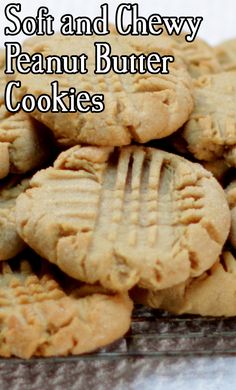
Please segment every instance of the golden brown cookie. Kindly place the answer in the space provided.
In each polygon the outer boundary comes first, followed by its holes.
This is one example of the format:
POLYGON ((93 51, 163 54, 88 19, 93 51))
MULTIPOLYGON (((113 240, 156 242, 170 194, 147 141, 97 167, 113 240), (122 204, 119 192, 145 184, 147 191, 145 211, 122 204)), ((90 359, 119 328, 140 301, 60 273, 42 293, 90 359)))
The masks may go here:
POLYGON ((61 154, 52 168, 37 173, 31 181, 31 188, 23 195, 18 198, 16 215, 18 232, 21 236, 36 252, 58 266, 69 275, 92 284, 97 282, 101 283, 104 287, 120 291, 129 289, 136 284, 154 290, 168 287, 200 274, 211 267, 218 257, 229 231, 230 215, 224 192, 212 175, 198 164, 194 164, 180 157, 155 149, 136 146, 119 148, 91 147, 83 147, 77 146, 61 154))
POLYGON ((25 173, 35 168, 42 166, 48 158, 50 154, 50 149, 52 145, 52 136, 46 128, 28 115, 22 111, 15 114, 8 112, 5 106, 4 97, 4 93, 6 85, 6 81, 4 73, 4 62, 0 59, 0 179, 4 178, 10 173, 20 174, 25 173))
POLYGON ((22 260, 18 269, 13 268, 6 262, 1 263, 0 284, 0 307, 1 327, 0 334, 1 338, 0 351, 0 356, 7 357, 14 356, 27 359, 33 356, 39 356, 44 357, 74 355, 91 352, 112 342, 123 336, 128 331, 131 321, 132 303, 126 294, 107 295, 95 293, 79 298, 79 291, 75 290, 69 295, 55 279, 52 274, 46 273, 39 274, 33 271, 28 261, 22 260))
POLYGON ((221 65, 225 71, 232 71, 232 70, 236 71, 236 39, 232 39, 227 41, 226 41, 219 45, 215 48, 215 52, 221 65))
POLYGON ((23 178, 19 176, 12 176, 0 181, 0 261, 5 260, 12 258, 18 254, 25 246, 25 244, 18 234, 16 230, 15 217, 15 206, 17 197, 28 188, 29 184, 29 179, 23 178))
POLYGON ((232 245, 236 248, 236 180, 233 180, 228 186, 225 191, 226 191, 226 194, 227 198, 231 213, 231 228, 229 238, 232 245))
MULTIPOLYGON (((53 131, 57 140, 63 145, 70 146, 82 143, 107 146, 118 146, 130 144, 132 140, 143 143, 153 139, 165 137, 180 128, 187 119, 193 108, 192 91, 192 85, 191 80, 182 62, 178 61, 170 65, 170 73, 161 75, 148 73, 144 74, 116 74, 113 70, 106 74, 94 74, 94 44, 98 37, 64 37, 56 34, 55 36, 36 40, 35 38, 26 42, 25 47, 30 53, 37 52, 42 53, 44 57, 51 55, 71 55, 81 53, 88 55, 87 65, 88 69, 88 74, 67 74, 59 75, 51 74, 37 75, 29 74, 16 76, 22 81, 22 88, 16 91, 18 101, 28 92, 36 96, 47 93, 51 96, 51 83, 57 79, 59 86, 59 90, 67 91, 72 87, 76 88, 77 92, 86 91, 91 95, 99 93, 104 95, 105 111, 98 113, 83 113, 79 112, 59 113, 54 112, 42 113, 36 110, 31 114, 38 120, 43 123, 53 131)), ((112 34, 106 37, 106 42, 111 45, 113 55, 140 55, 140 51, 132 44, 133 40, 129 41, 121 36, 112 34)), ((173 51, 171 47, 163 45, 162 40, 155 45, 160 47, 160 54, 166 54, 171 55, 173 51)), ((142 41, 143 51, 148 49, 142 41)))
POLYGON ((184 127, 182 135, 186 141, 188 146, 188 150, 199 160, 212 161, 223 158, 231 166, 236 167, 236 87, 236 78, 234 72, 225 72, 214 75, 210 75, 200 78, 196 81, 194 91, 195 107, 193 112, 184 127))
POLYGON ((198 314, 204 316, 236 316, 236 260, 232 253, 228 252, 223 252, 219 261, 209 270, 196 278, 190 279, 186 282, 182 283, 175 287, 155 292, 142 289, 137 289, 132 293, 133 297, 137 303, 141 303, 149 306, 153 308, 157 308, 169 311, 176 314, 185 314, 183 313, 198 314))

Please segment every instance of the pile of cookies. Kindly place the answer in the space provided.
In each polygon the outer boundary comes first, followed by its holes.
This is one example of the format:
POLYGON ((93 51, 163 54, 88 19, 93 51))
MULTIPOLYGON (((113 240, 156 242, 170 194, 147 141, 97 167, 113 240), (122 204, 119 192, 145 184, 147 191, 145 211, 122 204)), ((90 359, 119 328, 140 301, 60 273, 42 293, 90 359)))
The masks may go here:
MULTIPOLYGON (((236 164, 236 39, 212 49, 200 39, 188 44, 183 37, 141 37, 119 36, 113 31, 106 39, 116 55, 155 52, 174 55, 175 61, 170 67, 169 74, 119 74, 94 75, 91 62, 88 74, 52 75, 15 74, 16 79, 21 81, 21 89, 16 89, 15 100, 27 93, 37 96, 50 91, 50 83, 57 79, 61 90, 72 86, 79 90, 104 93, 106 109, 101 113, 44 113, 40 112, 9 114, 4 105, 4 91, 7 80, 4 74, 4 54, 0 59, 1 84, 0 91, 0 305, 1 328, 0 355, 4 357, 58 356, 85 353, 106 345, 123 336, 129 330, 134 302, 169 311, 176 314, 189 313, 207 316, 236 316, 236 261, 234 253, 236 246, 236 179, 234 175, 236 164)), ((49 55, 71 55, 82 51, 89 54, 93 47, 93 37, 66 37, 56 36, 27 40, 24 47, 28 52, 49 55)))

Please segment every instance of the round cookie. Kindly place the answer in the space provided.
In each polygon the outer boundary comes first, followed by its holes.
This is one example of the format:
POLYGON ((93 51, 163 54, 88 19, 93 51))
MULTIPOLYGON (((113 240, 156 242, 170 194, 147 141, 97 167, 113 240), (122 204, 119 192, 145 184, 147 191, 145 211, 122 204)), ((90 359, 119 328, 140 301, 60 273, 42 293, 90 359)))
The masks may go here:
POLYGON ((15 217, 15 206, 17 197, 28 188, 29 184, 29 179, 23 178, 19 176, 12 176, 5 179, 0 182, 0 261, 5 260, 12 258, 18 254, 25 246, 25 244, 18 234, 16 230, 15 217))
POLYGON ((38 356, 42 357, 74 355, 91 352, 120 338, 127 332, 130 326, 133 304, 126 294, 107 295, 99 293, 90 293, 80 298, 80 290, 76 289, 69 294, 56 280, 52 274, 43 272, 38 273, 32 270, 29 262, 23 258, 17 268, 5 262, 1 263, 0 284, 1 328, 0 333, 1 339, 0 356, 5 357, 13 356, 28 359, 33 356, 38 356))
POLYGON ((43 125, 38 123, 31 117, 22 111, 15 114, 8 112, 5 106, 4 95, 6 85, 6 81, 4 73, 4 57, 0 55, 0 179, 5 178, 9 173, 20 174, 25 173, 35 168, 41 167, 48 159, 50 155, 50 150, 52 146, 52 137, 48 129, 46 129, 43 125))
POLYGON ((232 39, 227 41, 226 41, 219 45, 215 48, 215 52, 222 67, 225 71, 236 71, 236 39, 232 39))
POLYGON ((137 303, 141 303, 149 306, 155 308, 166 310, 179 315, 185 313, 202 315, 203 316, 225 316, 227 317, 236 316, 236 258, 229 252, 223 252, 219 261, 208 271, 196 278, 190 279, 186 282, 182 283, 175 287, 156 292, 139 289, 135 289, 132 293, 133 297, 137 303))
POLYGON ((230 183, 230 185, 225 189, 227 198, 231 213, 231 227, 230 232, 229 239, 234 248, 236 248, 236 180, 235 180, 230 183))
MULTIPOLYGON (((143 74, 117 74, 113 71, 106 74, 94 74, 94 43, 98 41, 97 37, 64 37, 58 34, 52 37, 33 39, 26 42, 24 48, 31 53, 37 52, 42 53, 45 58, 50 55, 69 56, 80 53, 85 53, 88 57, 87 66, 88 74, 71 74, 17 75, 22 84, 22 88, 16 91, 17 100, 21 99, 23 95, 30 93, 37 97, 42 94, 51 94, 51 83, 57 79, 59 86, 59 90, 68 90, 72 87, 76 88, 77 92, 86 91, 92 95, 97 93, 104 94, 105 111, 99 113, 63 112, 53 112, 43 113, 36 110, 31 114, 38 120, 43 123, 53 131, 59 143, 68 146, 84 143, 93 145, 116 146, 128 145, 134 140, 141 143, 154 139, 165 137, 180 128, 187 119, 193 108, 192 91, 192 82, 182 62, 177 60, 169 67, 169 74, 153 74, 149 73, 143 74)), ((134 42, 116 34, 112 34, 106 37, 106 42, 111 45, 112 54, 117 56, 135 54, 140 56, 142 50, 144 54, 149 54, 149 48, 143 40, 140 49, 135 48, 134 42)), ((171 55, 173 51, 171 47, 165 45, 160 38, 156 43, 156 48, 160 48, 159 53, 171 55)))
POLYGON ((195 83, 194 95, 195 107, 189 119, 186 123, 183 130, 182 135, 187 143, 188 150, 199 160, 212 161, 219 159, 225 159, 226 163, 231 166, 236 167, 236 78, 234 72, 225 72, 214 75, 209 75, 198 79, 195 83))
POLYGON ((218 257, 229 232, 230 215, 224 192, 212 175, 198 164, 194 164, 180 157, 155 149, 138 146, 118 148, 77 146, 62 153, 54 163, 54 167, 38 172, 31 181, 31 188, 18 198, 16 216, 18 231, 24 241, 43 257, 56 264, 69 275, 92 284, 98 282, 105 287, 118 291, 127 290, 137 284, 143 287, 156 290, 166 288, 186 280, 191 276, 199 275, 211 267, 218 257))

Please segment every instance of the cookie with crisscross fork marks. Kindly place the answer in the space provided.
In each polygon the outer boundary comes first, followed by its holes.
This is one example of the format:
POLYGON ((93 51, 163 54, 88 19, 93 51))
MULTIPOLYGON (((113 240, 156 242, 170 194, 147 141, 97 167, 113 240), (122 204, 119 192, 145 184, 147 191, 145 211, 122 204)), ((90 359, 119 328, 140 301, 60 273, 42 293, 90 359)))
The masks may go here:
POLYGON ((234 248, 236 248, 236 180, 233 180, 227 187, 225 191, 226 191, 226 194, 228 202, 230 208, 231 216, 231 228, 230 232, 229 239, 234 248))
POLYGON ((69 295, 55 279, 53 275, 47 272, 36 272, 32 270, 29 262, 23 259, 17 269, 5 262, 0 264, 0 336, 1 340, 0 347, 0 356, 8 357, 13 356, 28 358, 32 356, 62 356, 89 352, 106 345, 121 337, 129 330, 133 304, 126 294, 120 294, 108 295, 104 293, 98 293, 80 294, 80 289, 74 289, 69 295))
POLYGON ((41 167, 47 160, 50 155, 50 148, 52 145, 52 137, 49 131, 42 125, 38 123, 31 117, 22 111, 15 114, 8 112, 5 106, 4 94, 7 81, 4 74, 4 65, 5 59, 2 53, 0 55, 0 179, 4 178, 10 173, 20 174, 25 173, 35 168, 41 167))
POLYGON ((177 156, 155 149, 136 146, 113 149, 112 148, 82 147, 77 146, 61 154, 52 168, 37 173, 31 181, 31 188, 18 198, 16 216, 18 233, 31 247, 43 257, 56 264, 66 273, 89 283, 100 283, 105 287, 116 290, 126 290, 137 284, 150 289, 162 289, 181 282, 191 276, 200 274, 210 267, 217 260, 229 231, 230 215, 224 192, 212 175, 200 166, 177 156))
MULTIPOLYGON (((130 144, 132 140, 143 143, 153 139, 165 137, 181 127, 188 118, 193 108, 192 89, 191 79, 183 64, 176 57, 176 62, 170 65, 170 74, 153 74, 149 73, 141 74, 116 74, 113 70, 106 74, 94 74, 95 66, 94 43, 98 41, 97 37, 65 37, 57 35, 52 37, 33 39, 25 42, 25 49, 32 53, 42 53, 45 58, 51 55, 69 56, 84 52, 88 57, 87 66, 88 74, 72 74, 16 75, 22 83, 22 88, 16 91, 17 99, 21 99, 25 93, 30 93, 36 96, 47 93, 51 96, 51 83, 57 79, 60 91, 67 91, 72 87, 76 88, 77 92, 86 91, 93 95, 97 93, 104 94, 105 111, 96 114, 89 112, 85 114, 78 112, 60 113, 53 112, 43 113, 36 110, 31 114, 38 120, 43 123, 53 131, 57 140, 64 145, 71 146, 82 143, 107 146, 118 146, 130 144)), ((118 56, 135 54, 139 55, 146 50, 144 44, 141 51, 123 37, 116 35, 106 36, 106 42, 110 44, 113 54, 118 56)), ((161 39, 157 37, 156 47, 160 49, 160 54, 173 54, 172 48, 163 44, 161 39)), ((64 98, 65 103, 70 103, 64 98)))
POLYGON ((195 106, 194 110, 184 127, 183 136, 187 143, 188 150, 199 160, 213 161, 223 157, 230 166, 236 167, 236 79, 235 72, 225 72, 214 75, 210 75, 200 78, 196 81, 194 90, 195 106))
POLYGON ((29 178, 23 178, 20 176, 14 175, 16 176, 10 176, 0 181, 0 261, 5 260, 12 258, 18 254, 25 246, 23 241, 18 234, 16 230, 15 217, 15 206, 17 197, 29 186, 29 178))
POLYGON ((153 308, 157 308, 169 311, 176 314, 182 314, 187 313, 205 316, 223 316, 230 317, 236 315, 236 260, 233 254, 228 251, 224 251, 217 263, 213 265, 211 269, 204 273, 200 276, 189 280, 171 288, 155 292, 137 288, 131 293, 136 302, 144 304, 153 308))

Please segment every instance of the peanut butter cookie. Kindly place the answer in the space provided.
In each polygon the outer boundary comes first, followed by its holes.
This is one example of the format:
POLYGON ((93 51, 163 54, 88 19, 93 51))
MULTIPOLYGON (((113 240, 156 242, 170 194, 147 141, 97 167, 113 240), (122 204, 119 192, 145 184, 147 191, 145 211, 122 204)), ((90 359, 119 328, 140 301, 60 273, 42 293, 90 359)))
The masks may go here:
MULTIPOLYGON (((32 113, 33 117, 50 128, 59 142, 64 145, 71 146, 82 143, 107 146, 120 146, 130 144, 132 140, 143 143, 153 139, 165 137, 180 128, 186 121, 193 108, 192 89, 191 79, 182 62, 177 60, 169 67, 169 74, 153 74, 149 73, 125 74, 117 74, 112 70, 106 74, 94 74, 95 62, 94 47, 97 37, 64 37, 58 34, 52 37, 33 39, 26 42, 24 48, 31 53, 39 52, 45 58, 51 55, 64 56, 70 56, 80 53, 88 55, 86 74, 77 73, 65 74, 47 74, 39 75, 29 74, 16 76, 22 83, 22 88, 16 90, 16 98, 21 100, 24 94, 30 93, 37 97, 42 94, 51 94, 51 83, 56 80, 59 84, 59 90, 67 91, 73 86, 77 92, 86 91, 92 95, 98 93, 104 95, 105 108, 103 112, 95 113, 91 112, 83 113, 79 111, 71 112, 50 112, 43 113, 36 109, 32 113)), ((129 40, 115 34, 106 37, 106 41, 111 47, 112 55, 120 56, 141 55, 141 50, 145 54, 150 54, 148 44, 146 48, 142 40, 142 47, 136 48, 134 39, 129 40)), ((162 39, 155 44, 161 55, 173 55, 173 49, 163 44, 162 39)), ((69 104, 69 99, 65 99, 65 103, 69 104)))
POLYGON ((55 162, 54 167, 38 172, 31 181, 31 188, 18 198, 16 217, 18 231, 24 241, 43 257, 56 264, 67 274, 91 284, 100 282, 104 287, 119 291, 127 290, 136 284, 151 289, 162 289, 201 274, 212 266, 217 259, 229 232, 230 215, 224 191, 211 174, 198 164, 194 164, 180 157, 155 149, 138 146, 118 148, 81 147, 77 146, 61 154, 55 162))
POLYGON ((1 326, 0 335, 1 339, 0 350, 0 356, 5 357, 14 356, 27 359, 33 356, 38 356, 42 357, 74 355, 90 352, 106 345, 120 338, 129 330, 133 304, 126 294, 119 294, 109 295, 98 293, 90 293, 80 298, 80 290, 74 290, 69 295, 56 280, 52 274, 47 272, 37 272, 33 271, 29 262, 23 258, 17 268, 12 266, 5 262, 0 263, 0 306, 1 326))
POLYGON ((196 81, 194 90, 195 108, 185 126, 182 135, 186 141, 188 150, 199 160, 212 161, 219 159, 224 159, 229 166, 236 167, 236 79, 235 72, 225 72, 214 75, 210 75, 200 78, 196 81))

